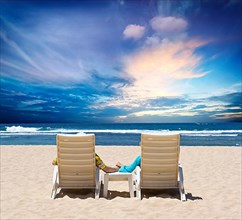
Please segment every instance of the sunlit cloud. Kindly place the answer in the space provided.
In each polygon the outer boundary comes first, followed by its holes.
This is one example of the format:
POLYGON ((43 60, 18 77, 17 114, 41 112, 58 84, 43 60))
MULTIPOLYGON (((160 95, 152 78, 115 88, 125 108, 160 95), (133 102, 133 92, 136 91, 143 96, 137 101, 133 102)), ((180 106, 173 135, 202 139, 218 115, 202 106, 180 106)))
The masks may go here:
POLYGON ((125 71, 134 79, 132 84, 124 88, 123 91, 124 97, 129 100, 140 100, 163 97, 164 96, 178 96, 184 93, 186 84, 184 80, 203 77, 209 72, 199 70, 199 65, 202 61, 202 57, 195 54, 195 50, 201 46, 205 45, 207 42, 196 40, 176 41, 172 41, 165 39, 155 46, 145 46, 133 54, 125 58, 125 71))
POLYGON ((124 38, 128 39, 126 38, 141 39, 139 38, 143 37, 145 31, 145 27, 143 26, 138 25, 134 25, 130 24, 132 25, 128 25, 123 32, 124 38))
POLYGON ((196 112, 191 112, 190 110, 190 112, 183 109, 168 109, 166 110, 156 110, 142 111, 133 113, 132 115, 138 117, 142 117, 147 115, 152 116, 170 116, 168 117, 173 116, 194 116, 199 114, 196 112))

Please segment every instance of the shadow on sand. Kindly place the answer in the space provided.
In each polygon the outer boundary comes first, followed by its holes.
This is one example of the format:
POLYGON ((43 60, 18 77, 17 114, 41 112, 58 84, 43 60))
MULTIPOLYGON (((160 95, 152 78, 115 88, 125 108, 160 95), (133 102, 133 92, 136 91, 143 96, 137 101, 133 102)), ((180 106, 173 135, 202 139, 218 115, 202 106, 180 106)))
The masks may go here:
POLYGON ((61 189, 59 193, 57 193, 55 199, 65 198, 64 197, 66 196, 73 199, 83 199, 94 198, 94 190, 92 189, 61 189))
MULTIPOLYGON (((154 197, 159 198, 165 198, 176 199, 180 200, 180 195, 178 190, 174 189, 158 190, 150 189, 145 189, 143 190, 142 191, 142 199, 145 198, 150 198, 154 197)), ((129 192, 124 191, 120 192, 120 191, 109 190, 109 194, 108 199, 113 199, 117 197, 127 198, 131 197, 130 196, 129 192)), ((191 201, 198 200, 203 200, 202 197, 197 196, 193 196, 192 193, 186 193, 186 196, 187 200, 193 200, 191 201)))
MULTIPOLYGON (((61 189, 59 193, 56 195, 56 199, 63 198, 66 196, 73 199, 83 199, 94 198, 94 190, 90 189, 61 189)), ((142 190, 142 198, 150 198, 154 197, 159 198, 167 198, 180 200, 180 195, 178 190, 171 189, 163 190, 154 190, 144 189, 146 190, 142 190)), ((108 196, 107 200, 111 200, 118 197, 125 198, 130 198, 130 193, 126 191, 121 191, 109 190, 108 196)), ((190 201, 199 200, 203 200, 202 197, 192 195, 192 193, 186 193, 186 196, 187 200, 192 200, 190 201)), ((102 189, 100 193, 100 198, 104 198, 103 197, 102 189)))

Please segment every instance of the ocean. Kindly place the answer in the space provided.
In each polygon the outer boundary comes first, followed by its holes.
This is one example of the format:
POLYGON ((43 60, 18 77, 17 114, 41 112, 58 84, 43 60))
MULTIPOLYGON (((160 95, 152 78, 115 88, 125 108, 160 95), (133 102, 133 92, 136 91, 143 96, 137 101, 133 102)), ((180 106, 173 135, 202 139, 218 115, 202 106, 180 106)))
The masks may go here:
POLYGON ((158 133, 167 134, 180 133, 181 137, 181 146, 242 146, 242 123, 143 123, 121 124, 79 124, 57 123, 49 123, 47 124, 40 123, 36 124, 0 124, 0 145, 56 145, 56 134, 66 134, 89 133, 95 133, 96 145, 115 146, 139 146, 140 138, 141 133, 158 133))

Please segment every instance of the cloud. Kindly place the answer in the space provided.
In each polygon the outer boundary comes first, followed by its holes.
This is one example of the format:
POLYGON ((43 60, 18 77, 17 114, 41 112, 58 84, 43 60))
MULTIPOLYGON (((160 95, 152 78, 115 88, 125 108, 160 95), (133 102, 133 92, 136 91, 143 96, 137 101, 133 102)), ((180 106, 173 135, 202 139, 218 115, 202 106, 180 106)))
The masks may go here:
POLYGON ((151 120, 158 122, 163 122, 169 119, 169 122, 176 122, 180 120, 187 121, 191 120, 192 121, 196 120, 201 121, 221 120, 226 121, 238 121, 242 120, 241 113, 242 108, 241 103, 234 102, 235 99, 237 99, 238 94, 230 94, 226 96, 211 97, 200 99, 193 98, 189 96, 171 97, 165 97, 157 99, 153 99, 142 102, 142 105, 130 108, 125 108, 128 110, 126 115, 121 115, 116 119, 123 122, 133 122, 138 121, 143 122, 151 120))
POLYGON ((0 91, 1 100, 0 121, 8 121, 15 122, 22 121, 39 122, 43 120, 56 121, 70 121, 87 120, 95 113, 88 107, 100 97, 92 88, 55 88, 42 87, 31 85, 27 83, 15 83, 13 84, 9 82, 5 81, 2 85, 4 89, 0 91))
POLYGON ((185 31, 188 25, 187 21, 181 18, 174 17, 168 16, 170 17, 162 17, 158 16, 151 19, 150 24, 153 30, 154 30, 162 34, 163 35, 167 35, 179 33, 185 31))
POLYGON ((198 115, 198 113, 193 111, 186 111, 188 110, 181 108, 183 109, 174 109, 158 110, 154 110, 144 111, 136 112, 131 115, 133 115, 137 117, 141 117, 146 115, 151 116, 159 116, 163 117, 180 116, 194 116, 198 115))
POLYGON ((17 45, 17 43, 12 40, 10 40, 7 36, 5 32, 1 31, 0 32, 0 38, 7 44, 12 48, 13 48, 16 53, 26 62, 30 65, 38 70, 42 70, 40 68, 33 60, 22 48, 17 45))
POLYGON ((140 103, 147 99, 157 98, 165 96, 179 96, 184 93, 186 86, 185 80, 203 77, 208 72, 199 70, 199 66, 202 60, 201 56, 195 54, 196 49, 206 44, 206 42, 197 40, 171 41, 165 39, 154 46, 145 46, 131 55, 124 58, 124 71, 133 79, 133 83, 123 88, 123 94, 126 100, 130 100, 130 102, 135 102, 135 100, 140 100, 140 103))
MULTIPOLYGON (((73 58, 71 62, 71 57, 67 57, 59 52, 53 44, 48 47, 46 45, 43 41, 39 40, 41 36, 36 37, 35 34, 37 33, 26 33, 24 36, 15 31, 12 27, 13 25, 5 26, 5 30, 0 32, 0 39, 4 42, 2 46, 3 52, 0 63, 2 68, 1 74, 4 76, 10 77, 24 81, 35 82, 45 82, 46 84, 55 82, 57 86, 57 84, 69 84, 82 81, 88 79, 89 75, 87 69, 84 69, 84 67, 80 66, 81 59, 74 59, 73 58), (24 43, 28 41, 28 45, 24 43), (13 31, 12 35, 10 33, 13 31), (31 47, 31 50, 28 48, 31 47)), ((22 31, 24 32, 24 28, 22 31)))
POLYGON ((221 96, 221 94, 225 95, 233 93, 242 93, 242 83, 240 82, 241 83, 236 83, 231 85, 231 86, 217 90, 214 94, 215 98, 217 97, 215 96, 221 96))
POLYGON ((188 101, 185 97, 179 96, 181 97, 163 97, 155 99, 151 99, 147 101, 148 105, 151 106, 174 106, 183 105, 187 103, 190 103, 189 100, 188 101))
POLYGON ((233 92, 235 93, 222 94, 224 95, 217 96, 213 96, 208 99, 211 101, 215 101, 219 100, 221 102, 228 104, 241 106, 242 108, 242 101, 241 103, 242 93, 240 92, 233 92))
POLYGON ((224 120, 242 122, 242 112, 223 112, 225 113, 221 113, 213 115, 210 117, 218 120, 224 120))
POLYGON ((42 104, 48 102, 45 100, 40 100, 36 99, 38 100, 24 101, 22 101, 22 104, 27 105, 31 105, 42 104))
POLYGON ((134 25, 130 24, 132 25, 128 25, 123 32, 124 38, 129 39, 127 38, 132 38, 136 40, 142 38, 144 34, 145 30, 145 27, 143 26, 138 25, 134 25))
POLYGON ((16 23, 8 19, 0 17, 1 22, 3 27, 0 33, 0 40, 2 41, 1 50, 2 54, 0 63, 2 76, 32 83, 42 84, 43 82, 47 85, 53 84, 56 86, 73 86, 81 83, 85 84, 91 81, 91 73, 93 69, 97 69, 100 74, 109 77, 117 76, 119 72, 113 68, 119 64, 119 58, 120 44, 118 44, 120 37, 120 32, 116 32, 117 26, 113 27, 111 36, 110 34, 110 26, 114 21, 107 23, 100 19, 101 13, 91 18, 87 13, 82 13, 74 11, 65 11, 65 16, 60 17, 57 13, 49 11, 43 11, 39 8, 35 8, 37 17, 32 19, 28 25, 25 25, 25 19, 29 18, 29 11, 26 11, 26 18, 20 18, 24 20, 16 23), (107 48, 107 44, 112 46, 107 48), (95 28, 89 28, 95 26, 95 28))

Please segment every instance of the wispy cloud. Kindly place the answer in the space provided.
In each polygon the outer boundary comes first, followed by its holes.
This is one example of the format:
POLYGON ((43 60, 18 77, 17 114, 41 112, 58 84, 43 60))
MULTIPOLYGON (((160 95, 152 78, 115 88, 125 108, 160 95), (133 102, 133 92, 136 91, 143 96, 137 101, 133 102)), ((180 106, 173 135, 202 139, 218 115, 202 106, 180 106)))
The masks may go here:
POLYGON ((9 52, 3 54, 1 58, 2 72, 3 76, 13 77, 16 79, 33 82, 41 82, 45 81, 47 84, 55 82, 63 85, 72 82, 78 83, 80 81, 88 79, 88 71, 83 69, 85 68, 80 65, 81 61, 80 59, 74 60, 70 62, 69 58, 65 57, 57 51, 51 46, 47 48, 44 43, 36 40, 36 35, 33 39, 27 32, 25 36, 20 36, 16 35, 14 38, 9 37, 6 32, 2 31, 0 36, 1 40, 3 40, 5 44, 3 49, 9 52), (12 54, 12 56, 15 56, 17 62, 11 62, 12 57, 8 56, 8 54, 12 54), (20 43, 27 41, 31 46, 31 50, 28 49, 28 45, 20 43))
POLYGON ((226 121, 224 120, 235 121, 241 121, 242 123, 242 112, 230 112, 226 113, 223 113, 215 114, 209 117, 219 120, 223 120, 226 121))
POLYGON ((236 94, 222 95, 219 97, 210 97, 202 99, 195 99, 191 97, 186 96, 182 96, 178 98, 168 97, 163 98, 159 99, 153 99, 142 103, 142 106, 138 106, 131 108, 125 108, 130 112, 126 115, 121 115, 117 117, 117 121, 128 122, 143 121, 143 122, 151 120, 158 122, 163 122, 169 120, 169 122, 176 122, 178 118, 184 118, 188 121, 193 121, 193 118, 200 119, 201 121, 220 120, 240 120, 241 115, 242 105, 236 101, 238 101, 238 97, 242 93, 236 94))
POLYGON ((114 68, 119 64, 116 57, 120 56, 115 52, 116 48, 111 48, 108 56, 113 53, 111 60, 106 58, 108 49, 104 54, 101 45, 105 45, 105 41, 112 42, 113 40, 106 30, 108 25, 99 21, 87 20, 87 22, 82 24, 82 31, 78 32, 76 30, 80 29, 80 23, 76 22, 87 18, 87 16, 81 14, 79 15, 74 13, 74 15, 67 13, 64 18, 59 16, 55 13, 52 15, 47 11, 50 16, 39 14, 41 22, 37 19, 34 26, 25 27, 24 25, 18 27, 2 18, 1 18, 4 28, 0 33, 0 38, 3 42, 2 49, 3 52, 1 57, 2 75, 25 81, 50 84, 55 83, 55 86, 70 86, 82 83, 88 83, 91 79, 91 72, 96 68, 101 75, 112 77, 118 73, 114 68), (87 27, 94 22, 98 26, 91 30, 87 27), (14 63, 12 61, 14 57, 14 63))
POLYGON ((33 106, 33 105, 46 103, 48 101, 44 100, 40 100, 36 99, 35 100, 29 101, 22 101, 22 104, 27 105, 33 106))
POLYGON ((38 70, 42 70, 40 68, 27 53, 14 41, 8 38, 6 33, 2 31, 0 33, 0 38, 14 50, 22 59, 32 66, 38 70))

